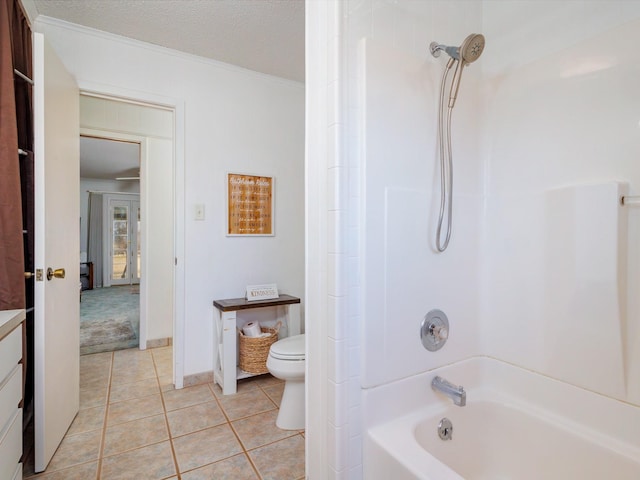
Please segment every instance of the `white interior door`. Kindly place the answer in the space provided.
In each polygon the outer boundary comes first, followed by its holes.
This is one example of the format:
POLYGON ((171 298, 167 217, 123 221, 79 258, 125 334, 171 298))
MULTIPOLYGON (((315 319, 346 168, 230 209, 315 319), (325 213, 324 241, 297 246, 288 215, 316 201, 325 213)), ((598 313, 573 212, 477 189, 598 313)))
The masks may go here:
POLYGON ((35 182, 35 267, 42 272, 42 278, 35 281, 34 352, 34 382, 35 471, 44 471, 79 409, 79 136, 79 93, 75 80, 66 70, 42 34, 33 33, 34 86, 35 182), (64 278, 55 277, 47 278, 48 268, 65 270, 64 278))

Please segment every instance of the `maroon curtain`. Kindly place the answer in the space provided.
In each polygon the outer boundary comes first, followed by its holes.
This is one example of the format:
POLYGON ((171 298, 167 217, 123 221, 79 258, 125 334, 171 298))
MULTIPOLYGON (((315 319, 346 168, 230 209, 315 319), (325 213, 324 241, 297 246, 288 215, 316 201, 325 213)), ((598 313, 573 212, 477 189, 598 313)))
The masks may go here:
MULTIPOLYGON (((32 42, 31 31, 27 20, 19 4, 19 0, 1 0, 9 3, 11 30, 11 40, 13 56, 13 67, 28 77, 32 79, 32 42)), ((19 77, 14 77, 14 84, 16 103, 16 118, 18 134, 18 145, 24 150, 30 150, 33 142, 32 99, 32 86, 19 77)))
MULTIPOLYGON (((22 199, 24 266, 24 272, 34 272, 34 167, 33 144, 34 134, 32 102, 33 88, 31 84, 15 75, 14 82, 16 105, 16 117, 18 136, 18 147, 27 154, 20 156, 20 168, 22 199)), ((33 78, 32 49, 32 36, 29 23, 20 5, 20 0, 11 0, 13 7, 11 14, 11 31, 13 58, 13 67, 29 78, 33 78)), ((34 306, 34 278, 25 280, 26 292, 26 305, 27 309, 34 306)), ((27 315, 27 324, 31 318, 27 315)))
POLYGON ((0 10, 0 309, 25 308, 25 299, 23 230, 18 137, 14 80, 12 25, 16 6, 13 0, 1 0, 0 10))

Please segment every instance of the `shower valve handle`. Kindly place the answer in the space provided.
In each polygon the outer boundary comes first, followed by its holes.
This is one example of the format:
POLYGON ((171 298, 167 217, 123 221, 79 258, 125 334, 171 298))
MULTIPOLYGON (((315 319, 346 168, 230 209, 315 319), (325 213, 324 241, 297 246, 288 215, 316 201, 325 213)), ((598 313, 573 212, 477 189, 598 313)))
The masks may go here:
POLYGON ((436 339, 441 340, 446 340, 448 337, 448 331, 446 327, 433 324, 431 324, 429 329, 432 336, 433 335, 436 339))

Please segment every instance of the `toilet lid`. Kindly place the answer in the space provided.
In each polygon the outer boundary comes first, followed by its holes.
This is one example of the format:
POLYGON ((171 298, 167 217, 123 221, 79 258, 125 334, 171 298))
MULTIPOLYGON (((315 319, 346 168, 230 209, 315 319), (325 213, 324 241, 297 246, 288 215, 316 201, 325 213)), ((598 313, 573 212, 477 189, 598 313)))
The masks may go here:
POLYGON ((270 355, 275 358, 290 360, 304 360, 305 356, 305 335, 303 334, 293 336, 284 338, 271 345, 270 350, 270 355))

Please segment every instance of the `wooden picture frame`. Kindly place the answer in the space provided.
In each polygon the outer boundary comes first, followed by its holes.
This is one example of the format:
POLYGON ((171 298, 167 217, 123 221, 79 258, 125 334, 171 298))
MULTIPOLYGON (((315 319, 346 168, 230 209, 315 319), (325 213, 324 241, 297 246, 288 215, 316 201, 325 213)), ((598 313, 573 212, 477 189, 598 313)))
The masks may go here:
POLYGON ((274 225, 274 193, 275 177, 234 173, 227 173, 226 183, 227 189, 227 223, 226 236, 275 236, 274 225))

